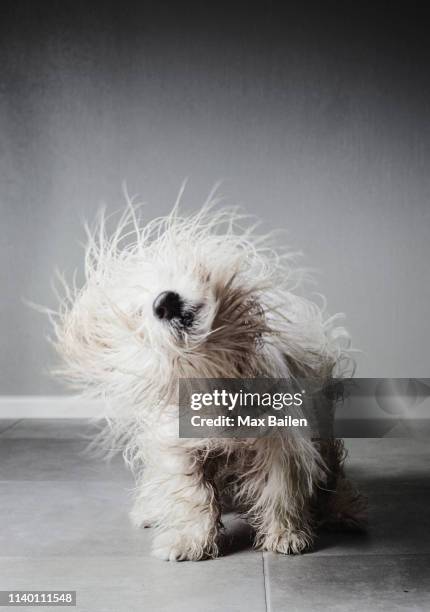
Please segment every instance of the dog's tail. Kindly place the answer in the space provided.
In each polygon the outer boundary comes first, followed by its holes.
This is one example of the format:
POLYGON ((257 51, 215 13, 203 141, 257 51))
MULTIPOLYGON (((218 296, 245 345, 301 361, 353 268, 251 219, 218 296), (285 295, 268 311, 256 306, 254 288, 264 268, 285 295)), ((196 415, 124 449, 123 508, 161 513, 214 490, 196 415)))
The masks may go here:
POLYGON ((345 477, 344 464, 347 453, 342 439, 319 440, 318 446, 328 470, 326 483, 319 488, 315 500, 315 521, 318 526, 328 529, 364 531, 367 525, 367 498, 357 490, 353 484, 345 477))

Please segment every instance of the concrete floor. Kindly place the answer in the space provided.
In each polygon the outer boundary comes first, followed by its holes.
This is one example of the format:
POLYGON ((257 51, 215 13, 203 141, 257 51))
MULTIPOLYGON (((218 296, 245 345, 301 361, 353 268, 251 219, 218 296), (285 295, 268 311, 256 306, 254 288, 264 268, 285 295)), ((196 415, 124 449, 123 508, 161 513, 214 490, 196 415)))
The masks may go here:
POLYGON ((430 456, 428 440, 387 439, 349 440, 350 457, 348 467, 349 474, 369 497, 370 521, 368 535, 322 534, 313 552, 299 557, 272 555, 254 551, 249 547, 250 535, 245 525, 231 517, 226 518, 232 539, 228 556, 198 563, 166 563, 150 557, 150 531, 133 529, 128 519, 133 481, 118 458, 108 464, 85 456, 87 424, 82 421, 26 421, 0 421, 0 589, 77 590, 77 608, 80 612, 187 611, 245 612, 324 610, 331 611, 430 610, 430 456))

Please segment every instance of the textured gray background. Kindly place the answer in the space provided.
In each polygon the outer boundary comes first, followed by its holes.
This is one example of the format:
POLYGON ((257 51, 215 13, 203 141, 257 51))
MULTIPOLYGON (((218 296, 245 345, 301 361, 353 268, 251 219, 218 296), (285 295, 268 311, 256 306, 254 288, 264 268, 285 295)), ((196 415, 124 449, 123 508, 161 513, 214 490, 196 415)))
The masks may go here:
POLYGON ((131 192, 139 192, 147 202, 147 217, 167 212, 185 175, 190 178, 185 200, 189 208, 196 208, 217 179, 226 179, 222 190, 231 202, 263 217, 266 228, 287 227, 292 247, 305 251, 305 264, 319 268, 319 288, 327 295, 330 311, 345 311, 355 345, 364 351, 358 358, 361 376, 428 376, 430 333, 429 315, 430 135, 428 25, 420 3, 356 2, 285 3, 282 13, 275 2, 261 2, 257 9, 249 3, 133 2, 18 2, 3 2, 0 11, 0 198, 2 231, 0 242, 1 312, 0 394, 56 394, 62 388, 45 374, 54 357, 44 338, 49 328, 43 317, 24 306, 22 298, 53 305, 50 281, 55 265, 69 273, 82 262, 82 217, 92 218, 101 201, 112 211, 122 205, 121 181, 126 178, 131 192))

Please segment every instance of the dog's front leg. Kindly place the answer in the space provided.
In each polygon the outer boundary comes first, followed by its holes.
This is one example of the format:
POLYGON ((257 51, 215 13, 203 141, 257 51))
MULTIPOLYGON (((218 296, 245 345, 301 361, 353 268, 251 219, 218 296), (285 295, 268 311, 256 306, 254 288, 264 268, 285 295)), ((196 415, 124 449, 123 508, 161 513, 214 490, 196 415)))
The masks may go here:
POLYGON ((156 454, 146 467, 141 491, 137 501, 138 507, 144 513, 144 500, 147 500, 149 513, 154 517, 155 536, 152 549, 155 556, 164 560, 199 560, 204 558, 217 556, 220 524, 220 510, 215 487, 206 474, 205 463, 200 452, 193 449, 182 448, 178 445, 164 448, 161 452, 159 447, 156 454))
POLYGON ((256 531, 256 545, 264 550, 288 554, 301 552, 312 545, 313 533, 310 517, 310 501, 313 487, 322 475, 312 446, 306 442, 295 441, 291 443, 275 439, 261 439, 255 443, 255 452, 252 456, 252 461, 239 493, 241 498, 248 506, 248 518, 256 531))

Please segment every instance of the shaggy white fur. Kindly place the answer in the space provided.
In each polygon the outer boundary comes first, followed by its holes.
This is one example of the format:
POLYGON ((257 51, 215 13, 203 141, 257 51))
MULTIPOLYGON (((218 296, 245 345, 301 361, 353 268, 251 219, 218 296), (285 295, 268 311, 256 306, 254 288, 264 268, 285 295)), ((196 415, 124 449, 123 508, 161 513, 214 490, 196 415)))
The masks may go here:
MULTIPOLYGON (((56 345, 64 364, 59 373, 88 394, 103 398, 112 411, 105 437, 112 448, 123 448, 124 457, 136 474, 136 499, 132 515, 135 525, 155 527, 153 553, 166 560, 200 559, 219 554, 221 523, 221 497, 228 489, 238 509, 256 529, 256 545, 266 550, 297 554, 311 545, 316 521, 315 501, 319 491, 326 489, 330 471, 340 475, 341 451, 333 442, 330 449, 291 430, 275 439, 179 439, 177 433, 177 395, 179 378, 311 377, 319 382, 343 371, 349 362, 347 332, 336 324, 338 317, 326 317, 321 307, 298 294, 303 272, 295 266, 295 257, 283 249, 273 249, 270 236, 262 236, 235 210, 218 208, 213 196, 196 215, 181 216, 178 201, 169 215, 144 225, 139 217, 143 209, 131 201, 110 236, 106 228, 109 221, 101 213, 96 230, 88 232, 85 265, 86 282, 82 288, 67 288, 58 313, 52 314, 56 345), (154 312, 154 301, 167 290, 180 298, 180 312, 168 319, 154 312)), ((351 495, 342 508, 351 519, 351 495)), ((336 495, 337 484, 331 483, 331 492, 336 495)))

